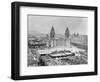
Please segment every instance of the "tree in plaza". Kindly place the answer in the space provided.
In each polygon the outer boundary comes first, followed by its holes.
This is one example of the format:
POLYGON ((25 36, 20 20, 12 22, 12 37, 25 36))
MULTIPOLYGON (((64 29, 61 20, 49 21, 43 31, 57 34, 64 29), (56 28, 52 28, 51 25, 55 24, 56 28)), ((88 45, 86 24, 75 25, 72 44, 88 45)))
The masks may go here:
POLYGON ((69 38, 70 34, 69 30, 70 29, 66 28, 65 35, 66 38, 69 38))
POLYGON ((50 32, 50 38, 53 39, 55 38, 55 31, 53 25, 50 32))

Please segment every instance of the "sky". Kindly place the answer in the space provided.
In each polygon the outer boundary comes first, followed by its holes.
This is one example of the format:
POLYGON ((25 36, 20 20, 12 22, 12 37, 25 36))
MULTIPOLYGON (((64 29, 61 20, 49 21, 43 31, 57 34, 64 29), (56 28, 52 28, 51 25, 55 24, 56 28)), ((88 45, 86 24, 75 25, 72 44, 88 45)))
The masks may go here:
POLYGON ((71 17, 67 16, 55 16, 41 15, 28 15, 27 20, 28 24, 28 28, 27 26, 28 32, 29 34, 34 33, 41 33, 46 34, 50 33, 50 31, 52 27, 53 26, 55 30, 56 34, 65 34, 66 27, 67 28, 68 28, 70 32, 70 34, 73 34, 74 32, 77 33, 77 32, 82 35, 87 35, 88 33, 87 34, 88 30, 88 18, 86 17, 73 17, 69 16, 71 17))

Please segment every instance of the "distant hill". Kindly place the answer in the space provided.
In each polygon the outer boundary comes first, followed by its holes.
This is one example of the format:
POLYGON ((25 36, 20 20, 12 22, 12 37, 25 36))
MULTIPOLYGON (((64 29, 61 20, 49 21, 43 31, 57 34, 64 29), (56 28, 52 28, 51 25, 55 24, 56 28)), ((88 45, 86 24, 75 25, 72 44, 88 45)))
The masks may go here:
POLYGON ((45 37, 47 35, 36 31, 31 31, 28 33, 28 37, 45 37))

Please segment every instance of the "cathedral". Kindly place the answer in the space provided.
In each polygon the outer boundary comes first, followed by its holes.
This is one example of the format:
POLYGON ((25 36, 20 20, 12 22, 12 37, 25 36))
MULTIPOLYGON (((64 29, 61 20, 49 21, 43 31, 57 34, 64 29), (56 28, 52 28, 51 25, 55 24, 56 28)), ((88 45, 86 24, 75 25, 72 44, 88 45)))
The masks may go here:
POLYGON ((47 47, 51 48, 54 47, 59 46, 63 46, 70 47, 70 37, 69 39, 70 35, 69 30, 67 27, 65 33, 65 37, 63 38, 56 38, 56 34, 53 26, 52 26, 49 36, 48 35, 47 47))

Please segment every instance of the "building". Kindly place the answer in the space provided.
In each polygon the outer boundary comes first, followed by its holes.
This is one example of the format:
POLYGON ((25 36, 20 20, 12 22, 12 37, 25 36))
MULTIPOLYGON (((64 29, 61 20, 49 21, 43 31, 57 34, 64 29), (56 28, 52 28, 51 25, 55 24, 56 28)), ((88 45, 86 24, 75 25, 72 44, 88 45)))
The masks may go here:
POLYGON ((78 33, 74 33, 70 38, 71 43, 72 43, 85 44, 89 43, 88 42, 88 36, 86 35, 81 35, 78 33))
POLYGON ((53 25, 50 32, 50 37, 49 44, 50 46, 49 47, 64 46, 69 47, 70 47, 70 39, 69 36, 70 38, 70 33, 68 28, 66 28, 65 34, 65 38, 56 38, 55 35, 56 35, 53 25))
POLYGON ((33 40, 29 40, 28 43, 29 48, 39 49, 40 47, 40 49, 45 48, 46 48, 46 42, 43 40, 39 40, 35 39, 33 40))

